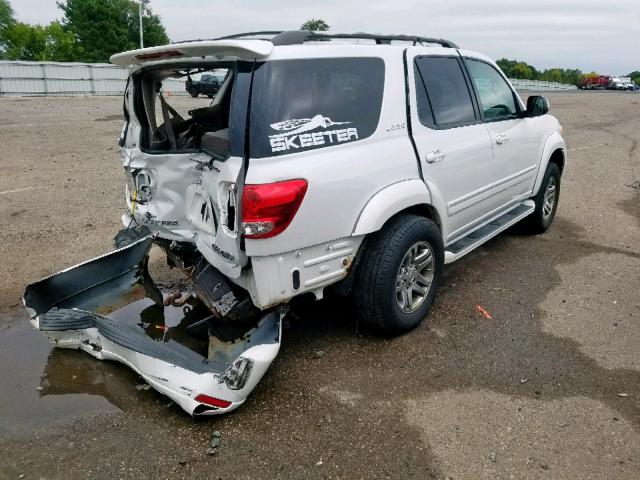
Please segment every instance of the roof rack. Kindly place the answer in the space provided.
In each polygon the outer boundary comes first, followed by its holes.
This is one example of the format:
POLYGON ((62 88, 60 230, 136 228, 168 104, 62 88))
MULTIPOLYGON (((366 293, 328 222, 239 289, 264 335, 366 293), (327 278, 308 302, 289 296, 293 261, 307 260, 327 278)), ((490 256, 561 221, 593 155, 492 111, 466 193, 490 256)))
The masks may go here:
POLYGON ((346 39, 356 39, 373 40, 377 45, 386 44, 391 44, 392 41, 400 41, 409 42, 414 45, 423 44, 437 44, 447 48, 459 48, 454 42, 444 39, 426 37, 409 35, 388 35, 364 33, 343 34, 337 33, 336 34, 316 32, 304 30, 292 30, 290 31, 262 31, 242 33, 217 38, 216 40, 229 39, 237 39, 260 36, 271 36, 270 41, 276 46, 301 44, 307 41, 317 40, 346 39))
POLYGON ((260 35, 269 36, 276 36, 284 32, 282 31, 257 31, 255 32, 248 32, 235 34, 221 37, 215 38, 215 40, 223 40, 238 39, 247 37, 262 36, 260 35))

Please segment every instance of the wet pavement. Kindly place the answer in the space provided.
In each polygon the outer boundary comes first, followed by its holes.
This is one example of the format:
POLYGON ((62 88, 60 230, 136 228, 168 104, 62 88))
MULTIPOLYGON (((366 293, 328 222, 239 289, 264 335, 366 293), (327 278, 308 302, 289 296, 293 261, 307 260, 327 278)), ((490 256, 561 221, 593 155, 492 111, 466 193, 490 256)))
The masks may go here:
MULTIPOLYGON (((425 324, 409 334, 392 340, 376 337, 355 323, 351 306, 338 299, 299 305, 283 334, 282 352, 244 406, 228 416, 194 421, 154 390, 144 390, 137 375, 121 365, 96 360, 81 352, 52 349, 47 340, 31 327, 18 303, 20 285, 107 250, 110 236, 117 228, 117 212, 106 211, 98 221, 70 200, 68 220, 53 206, 49 217, 57 220, 38 237, 23 240, 36 246, 33 259, 15 259, 21 232, 30 232, 42 212, 15 214, 15 226, 0 235, 8 260, 8 277, 2 278, 0 346, 0 477, 92 478, 143 477, 316 478, 638 478, 640 458, 640 191, 630 186, 640 178, 639 150, 640 94, 582 93, 549 95, 553 111, 563 123, 570 152, 556 223, 544 236, 530 237, 510 230, 446 269, 443 287, 425 324), (222 446, 214 457, 205 455, 213 430, 220 430, 222 446), (475 306, 488 310, 492 319, 485 318, 475 306)), ((106 119, 117 112, 117 101, 108 99, 72 100, 69 110, 77 117, 87 109, 106 119)), ((119 181, 120 169, 114 151, 91 164, 100 175, 119 181)), ((0 198, 0 214, 33 210, 30 200, 0 198)), ((104 193, 109 205, 119 203, 120 187, 104 193)), ((85 150, 71 130, 66 141, 80 154, 85 150)), ((105 121, 95 128, 117 131, 118 121, 105 121)), ((52 175, 52 185, 65 184, 68 177, 52 175)), ((82 171, 77 182, 84 184, 92 174, 82 171)), ((97 209, 104 203, 100 194, 91 200, 97 209)), ((157 255, 151 265, 165 275, 157 255)))

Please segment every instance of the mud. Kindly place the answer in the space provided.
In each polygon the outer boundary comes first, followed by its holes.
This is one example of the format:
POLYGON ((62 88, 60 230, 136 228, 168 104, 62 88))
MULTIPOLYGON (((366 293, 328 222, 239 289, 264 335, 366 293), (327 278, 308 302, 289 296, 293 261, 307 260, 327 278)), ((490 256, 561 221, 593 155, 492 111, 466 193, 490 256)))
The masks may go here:
MULTIPOLYGON (((31 329, 18 302, 24 283, 108 250, 122 207, 121 169, 114 146, 120 123, 86 121, 115 115, 120 107, 118 98, 0 100, 0 108, 12 112, 10 117, 40 127, 0 124, 0 138, 6 146, 1 162, 11 179, 0 177, 0 192, 33 186, 33 190, 0 195, 0 214, 11 222, 0 238, 7 269, 0 276, 0 383, 0 455, 0 477, 43 476, 50 478, 177 477, 270 478, 634 478, 640 470, 640 366, 638 359, 640 319, 640 234, 638 193, 627 185, 640 178, 638 148, 640 112, 631 93, 549 94, 553 113, 561 120, 570 150, 556 222, 547 234, 529 238, 514 228, 446 269, 443 287, 425 324, 409 334, 395 339, 379 338, 356 324, 350 304, 332 297, 318 304, 301 302, 283 335, 281 353, 247 402, 238 411, 220 418, 194 421, 154 390, 138 390, 139 379, 123 366, 97 361, 79 352, 52 350, 43 337, 31 329), (205 454, 212 431, 222 431, 222 446, 214 457, 205 454), (36 129, 43 141, 29 142, 25 132, 36 129), (476 304, 491 313, 491 321, 478 313, 476 304), (51 113, 63 123, 52 123, 51 113)), ((161 258, 155 254, 151 265, 165 276, 161 258)))

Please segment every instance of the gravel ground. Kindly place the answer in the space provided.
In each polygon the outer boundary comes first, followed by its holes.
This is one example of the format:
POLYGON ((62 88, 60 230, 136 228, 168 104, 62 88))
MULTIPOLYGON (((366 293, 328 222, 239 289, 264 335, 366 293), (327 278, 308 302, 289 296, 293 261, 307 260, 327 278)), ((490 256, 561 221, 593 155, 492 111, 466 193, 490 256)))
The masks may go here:
MULTIPOLYGON (((446 269, 444 285, 426 322, 411 334, 386 340, 361 331, 347 306, 334 300, 303 308, 285 332, 280 356, 243 407, 224 417, 195 421, 154 391, 134 388, 141 382, 124 366, 94 360, 84 353, 54 350, 28 323, 19 301, 24 284, 109 250, 123 207, 123 180, 116 141, 121 126, 119 98, 0 98, 0 216, 4 221, 0 242, 3 264, 0 276, 0 478, 218 478, 640 478, 640 190, 629 186, 640 180, 640 95, 606 92, 549 93, 552 109, 563 125, 570 153, 555 224, 544 236, 530 237, 509 231, 446 269), (221 431, 221 446, 214 457, 206 454, 213 431, 221 431), (491 321, 478 313, 476 304, 491 312, 491 321)), ((194 100, 180 97, 177 102, 186 109, 194 100)))

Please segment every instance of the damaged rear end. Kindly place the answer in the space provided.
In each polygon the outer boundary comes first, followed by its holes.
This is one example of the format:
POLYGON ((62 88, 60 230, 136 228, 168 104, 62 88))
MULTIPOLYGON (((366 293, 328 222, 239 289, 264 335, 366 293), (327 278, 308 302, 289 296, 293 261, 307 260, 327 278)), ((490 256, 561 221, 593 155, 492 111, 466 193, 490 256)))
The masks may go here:
POLYGON ((124 97, 125 124, 119 141, 125 170, 127 211, 123 217, 124 230, 114 237, 117 250, 27 286, 23 300, 35 326, 58 347, 80 349, 99 359, 119 361, 136 371, 154 388, 172 399, 191 415, 225 413, 242 404, 274 360, 280 346, 283 308, 256 307, 248 291, 243 287, 242 270, 248 261, 242 243, 239 201, 242 194, 248 158, 245 146, 251 79, 255 61, 268 55, 273 47, 270 42, 222 40, 190 42, 127 52, 111 57, 114 64, 132 66, 124 97), (225 78, 213 101, 192 98, 187 109, 171 105, 169 79, 190 81, 212 71, 225 78), (155 283, 148 272, 148 255, 153 244, 165 249, 169 265, 185 273, 185 286, 172 290, 155 283))
MULTIPOLYGON (((256 59, 267 55, 272 47, 269 41, 206 41, 140 50, 114 56, 113 63, 134 65, 125 95, 124 110, 126 124, 120 142, 125 173, 127 212, 123 217, 123 225, 129 230, 136 228, 145 233, 154 234, 170 256, 198 250, 215 268, 231 279, 238 279, 247 260, 241 244, 239 199, 242 193, 248 158, 245 152, 245 142, 252 70, 256 59), (225 78, 213 101, 188 98, 188 107, 180 109, 179 102, 173 102, 167 86, 170 80, 181 80, 190 83, 195 78, 213 72, 225 78)), ((118 247, 130 240, 131 235, 123 234, 116 240, 125 240, 118 247)))
POLYGON ((146 237, 127 246, 44 279, 27 287, 23 301, 32 318, 32 324, 41 331, 58 347, 82 350, 101 360, 113 360, 123 363, 141 375, 154 389, 167 396, 192 415, 206 415, 224 413, 241 405, 262 377, 276 356, 280 347, 283 310, 275 310, 257 315, 250 311, 239 312, 241 303, 220 275, 205 268, 193 269, 190 273, 197 275, 191 286, 179 293, 167 291, 153 281, 147 269, 148 254, 153 242, 153 237, 146 237), (216 282, 213 289, 202 290, 203 282, 216 282), (202 302, 195 291, 204 291, 208 301, 202 302), (242 316, 243 321, 227 317, 242 316))

